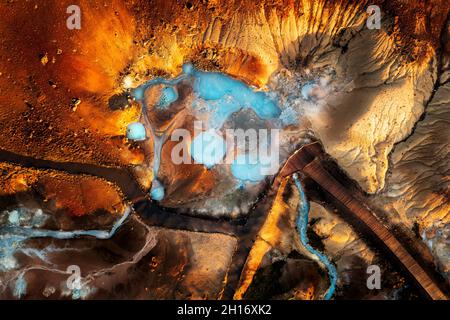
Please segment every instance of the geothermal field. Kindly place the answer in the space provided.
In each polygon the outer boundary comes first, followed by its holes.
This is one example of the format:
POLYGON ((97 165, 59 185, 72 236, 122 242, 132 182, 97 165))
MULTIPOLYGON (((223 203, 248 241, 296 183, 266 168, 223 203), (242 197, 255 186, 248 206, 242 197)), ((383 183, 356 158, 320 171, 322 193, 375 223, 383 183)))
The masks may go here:
POLYGON ((0 299, 96 300, 101 299, 182 300, 447 300, 450 293, 450 5, 448 0, 415 1, 403 0, 260 0, 75 0, 12 0, 0 2, 0 252, 0 299))

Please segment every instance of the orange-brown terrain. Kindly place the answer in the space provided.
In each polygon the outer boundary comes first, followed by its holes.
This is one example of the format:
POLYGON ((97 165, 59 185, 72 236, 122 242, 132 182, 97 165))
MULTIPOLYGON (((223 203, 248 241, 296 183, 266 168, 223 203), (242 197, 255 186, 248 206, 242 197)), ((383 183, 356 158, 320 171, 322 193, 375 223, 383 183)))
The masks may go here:
MULTIPOLYGON (((303 204, 292 178, 276 174, 262 181, 238 188, 228 168, 209 169, 201 164, 173 164, 170 156, 177 143, 169 140, 162 145, 159 172, 155 175, 155 137, 149 138, 151 144, 127 138, 127 126, 142 119, 140 100, 133 98, 134 89, 159 76, 170 80, 182 73, 182 65, 190 61, 198 70, 224 73, 256 90, 273 94, 287 118, 294 109, 297 120, 281 129, 281 158, 283 162, 303 145, 318 141, 324 149, 320 165, 373 214, 424 269, 444 299, 450 284, 450 157, 449 133, 450 109, 450 3, 445 0, 420 1, 400 0, 355 1, 351 0, 271 0, 267 1, 223 0, 119 0, 37 1, 11 0, 0 3, 0 231, 0 299, 116 299, 322 299, 330 284, 325 266, 299 240, 297 220, 303 204), (65 286, 69 265, 78 265, 83 273, 82 288, 75 291, 65 286), (81 8, 81 28, 70 30, 66 24, 70 4, 81 8), (381 29, 368 29, 368 5, 378 5, 381 10, 381 29), (165 187, 163 200, 154 202, 149 194, 156 177, 165 187), (73 232, 46 236, 25 234, 30 227, 47 232, 73 232), (308 83, 321 84, 307 96, 302 92, 308 83)), ((411 271, 405 273, 373 231, 362 228, 354 213, 306 170, 300 174, 310 204, 308 237, 312 246, 325 254, 338 271, 335 299, 418 299, 429 296, 411 271), (367 266, 380 265, 384 282, 380 291, 366 288, 367 266)), ((188 83, 181 83, 171 110, 146 109, 146 117, 167 133, 182 127, 192 134, 195 117, 188 108, 197 97, 188 83)), ((259 128, 273 125, 240 113, 224 125, 240 122, 259 128)), ((145 93, 146 102, 156 106, 163 87, 153 87, 145 93)))

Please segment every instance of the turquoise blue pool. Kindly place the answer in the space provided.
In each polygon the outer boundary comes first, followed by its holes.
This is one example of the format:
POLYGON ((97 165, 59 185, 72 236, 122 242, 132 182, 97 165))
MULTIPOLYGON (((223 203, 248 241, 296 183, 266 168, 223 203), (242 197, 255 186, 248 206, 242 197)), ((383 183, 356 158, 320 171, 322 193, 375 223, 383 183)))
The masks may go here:
POLYGON ((299 215, 297 221, 297 227, 302 245, 304 246, 306 250, 316 257, 327 269, 330 281, 330 285, 324 296, 324 300, 329 300, 333 295, 335 291, 338 276, 336 268, 331 262, 324 254, 319 251, 315 249, 309 244, 309 240, 307 234, 310 206, 305 194, 302 184, 297 174, 294 174, 293 178, 300 195, 299 211, 299 215))

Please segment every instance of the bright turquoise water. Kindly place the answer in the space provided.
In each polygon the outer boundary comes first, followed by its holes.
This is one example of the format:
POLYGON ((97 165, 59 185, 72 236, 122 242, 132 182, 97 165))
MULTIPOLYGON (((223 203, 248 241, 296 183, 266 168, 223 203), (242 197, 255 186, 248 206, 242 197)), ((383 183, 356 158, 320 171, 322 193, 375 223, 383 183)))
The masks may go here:
POLYGON ((303 187, 297 174, 294 174, 293 178, 300 195, 299 214, 297 221, 297 227, 302 245, 304 246, 306 250, 318 258, 323 264, 327 268, 330 282, 330 285, 324 297, 324 300, 329 300, 333 295, 335 291, 338 276, 336 268, 324 254, 316 250, 309 244, 309 240, 307 236, 307 231, 309 218, 309 214, 310 206, 305 194, 303 187))
POLYGON ((191 155, 195 162, 203 164, 209 169, 218 163, 221 162, 225 155, 226 151, 226 144, 223 138, 219 135, 213 131, 204 131, 199 134, 192 142, 191 147, 191 155))
POLYGON ((231 171, 234 176, 238 179, 243 182, 258 182, 264 179, 266 177, 262 173, 262 167, 264 166, 261 162, 257 157, 251 156, 244 154, 238 155, 231 165, 231 171))
POLYGON ((206 72, 195 69, 190 63, 182 68, 186 73, 194 78, 194 90, 198 95, 198 97, 208 101, 209 100, 218 101, 218 109, 227 108, 228 106, 226 100, 222 99, 226 96, 232 97, 241 108, 251 108, 257 115, 260 119, 275 119, 281 114, 281 110, 278 106, 276 102, 271 99, 265 92, 259 91, 255 91, 244 83, 222 73, 216 72, 206 72))
MULTIPOLYGON (((123 223, 130 214, 130 210, 127 210, 117 222, 116 221, 110 231, 102 230, 80 230, 68 231, 48 230, 35 228, 27 226, 9 225, 0 228, 0 235, 7 235, 16 237, 19 239, 43 238, 48 237, 58 239, 72 239, 77 237, 86 236, 90 236, 94 237, 98 239, 110 239, 114 235, 117 230, 123 223)), ((1 242, 0 247, 1 249, 1 242)))
POLYGON ((193 108, 201 111, 205 113, 209 114, 208 128, 219 130, 229 118, 235 113, 241 110, 242 106, 230 95, 226 95, 216 100, 211 100, 207 101, 203 100, 195 100, 193 103, 193 108))
POLYGON ((313 91, 316 86, 317 85, 313 82, 308 82, 303 86, 301 90, 301 94, 303 98, 303 99, 308 100, 310 99, 313 91))

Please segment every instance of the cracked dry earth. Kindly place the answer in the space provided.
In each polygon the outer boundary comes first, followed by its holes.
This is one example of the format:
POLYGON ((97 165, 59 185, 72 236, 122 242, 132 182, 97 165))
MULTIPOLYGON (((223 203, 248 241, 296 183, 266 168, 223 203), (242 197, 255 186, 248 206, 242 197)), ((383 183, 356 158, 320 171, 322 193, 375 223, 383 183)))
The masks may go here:
MULTIPOLYGON (((264 91, 275 92, 284 116, 296 116, 296 122, 283 130, 284 159, 298 147, 311 141, 320 141, 338 178, 372 208, 379 219, 420 255, 445 289, 450 283, 449 123, 450 119, 449 1, 416 2, 403 0, 379 1, 223 1, 219 0, 185 1, 79 1, 82 12, 82 30, 67 30, 66 23, 68 1, 11 1, 0 3, 0 169, 0 221, 2 228, 18 215, 20 223, 31 223, 47 230, 110 230, 128 208, 133 212, 112 237, 102 240, 87 236, 70 239, 38 238, 9 241, 8 234, 0 231, 0 297, 34 299, 84 298, 171 299, 269 298, 280 299, 321 299, 329 284, 325 270, 300 244, 295 223, 300 198, 290 179, 275 195, 266 192, 273 177, 246 188, 244 196, 237 191, 225 193, 232 181, 226 174, 198 166, 179 169, 169 166, 172 144, 163 146, 161 176, 171 195, 159 204, 149 199, 148 194, 153 174, 141 145, 125 139, 126 126, 139 119, 139 104, 125 99, 120 109, 112 106, 113 99, 157 76, 169 78, 179 75, 184 62, 192 62, 199 70, 220 71, 264 91), (75 295, 66 285, 69 265, 80 266, 84 288, 75 295), (377 3, 383 12, 380 31, 366 28, 366 7, 377 3), (317 91, 306 96, 301 93, 307 83, 317 83, 317 91)), ((390 258, 358 225, 347 219, 345 210, 315 183, 305 179, 306 193, 311 202, 309 237, 313 246, 326 254, 336 266, 339 278, 334 299, 421 299, 420 291, 390 258), (381 266, 383 278, 380 291, 366 288, 366 267, 375 264, 381 266)))

